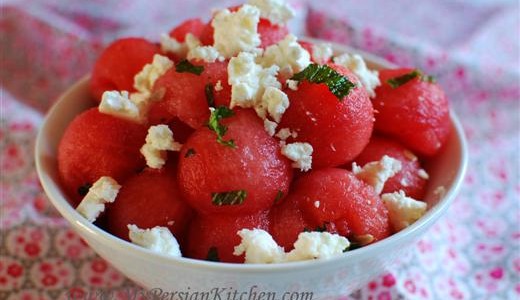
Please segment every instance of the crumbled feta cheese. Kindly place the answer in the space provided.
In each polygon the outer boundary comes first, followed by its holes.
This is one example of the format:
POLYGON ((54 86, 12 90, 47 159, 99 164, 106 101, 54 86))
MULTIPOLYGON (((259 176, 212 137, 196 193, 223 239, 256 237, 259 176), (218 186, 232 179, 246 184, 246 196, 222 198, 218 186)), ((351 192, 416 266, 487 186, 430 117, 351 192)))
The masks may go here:
POLYGON ((181 257, 182 256, 178 242, 168 228, 164 227, 157 226, 150 229, 139 229, 136 225, 130 224, 127 227, 129 231, 129 238, 131 242, 138 245, 156 252, 173 256, 181 257))
POLYGON ((147 136, 146 137, 146 143, 142 146, 140 150, 141 154, 145 157, 147 165, 152 168, 161 168, 165 163, 167 150, 172 151, 180 151, 182 145, 174 141, 172 132, 167 125, 157 125, 149 127, 147 136))
POLYGON ((412 152, 408 150, 404 150, 403 152, 406 158, 411 161, 416 161, 418 160, 417 156, 412 153, 412 152))
POLYGON ((316 62, 322 64, 328 63, 333 54, 333 51, 330 44, 326 43, 320 43, 318 44, 313 44, 312 49, 312 59, 316 62))
POLYGON ((315 207, 318 208, 320 207, 320 201, 315 201, 314 204, 315 207))
POLYGON ((287 79, 286 82, 287 87, 292 90, 295 91, 299 90, 298 89, 298 84, 299 82, 295 80, 287 79))
POLYGON ((388 211, 390 222, 395 230, 399 231, 407 227, 412 224, 426 213, 427 205, 425 202, 415 200, 415 199, 406 196, 402 190, 398 192, 382 194, 381 198, 388 211))
POLYGON ((266 88, 269 87, 282 88, 276 77, 278 70, 278 66, 272 66, 268 68, 263 68, 262 66, 255 63, 255 54, 244 52, 242 52, 236 57, 231 58, 228 65, 228 82, 231 87, 231 97, 230 108, 237 106, 248 108, 249 107, 254 107, 261 99, 266 88))
POLYGON ((134 88, 139 92, 149 95, 151 91, 156 80, 167 72, 171 68, 175 65, 168 57, 157 54, 155 54, 153 60, 152 64, 146 64, 143 68, 139 73, 135 75, 134 80, 134 88))
POLYGON ((384 187, 385 182, 400 171, 402 167, 402 165, 400 161, 391 157, 384 155, 380 161, 376 161, 368 163, 361 169, 355 162, 352 166, 352 171, 357 177, 373 187, 377 194, 381 193, 384 187))
POLYGON ((113 179, 107 176, 102 176, 91 186, 88 192, 77 207, 76 211, 86 218, 89 222, 94 222, 98 217, 105 209, 105 204, 114 202, 121 186, 113 179))
POLYGON ((439 197, 439 199, 445 196, 446 192, 446 188, 443 186, 439 186, 434 190, 433 194, 439 197))
POLYGON ((278 124, 275 122, 271 121, 267 119, 264 119, 264 128, 266 131, 270 136, 274 136, 276 129, 276 128, 278 124))
POLYGON ((162 52, 167 53, 172 53, 180 57, 185 57, 188 51, 188 47, 187 47, 186 43, 179 42, 177 39, 173 38, 167 34, 163 33, 160 37, 160 43, 162 52))
POLYGON ((297 241, 294 244, 294 249, 286 254, 286 261, 297 261, 313 259, 326 259, 343 253, 350 245, 350 243, 348 239, 337 234, 332 234, 328 232, 303 232, 299 234, 297 241))
POLYGON ((117 92, 119 91, 105 91, 102 96, 101 102, 98 107, 99 112, 117 117, 123 118, 137 122, 141 122, 143 118, 141 113, 137 105, 130 100, 128 91, 117 92))
POLYGON ((350 55, 346 53, 342 55, 334 58, 334 63, 345 67, 352 71, 359 79, 361 83, 365 88, 371 98, 375 97, 375 88, 381 84, 379 79, 378 72, 374 70, 369 70, 366 65, 365 62, 361 56, 357 54, 350 55))
POLYGON ((403 177, 400 181, 400 184, 404 187, 410 186, 409 185, 408 181, 407 179, 403 177))
POLYGON ((311 63, 310 58, 310 54, 297 42, 297 38, 293 35, 289 34, 282 40, 276 44, 268 47, 267 48, 259 59, 264 67, 268 67, 276 65, 280 68, 280 73, 286 77, 290 77, 295 73, 299 72, 306 68, 311 63))
POLYGON ((283 261, 285 256, 284 249, 277 244, 269 233, 260 229, 255 229, 251 230, 247 229, 242 229, 236 233, 241 237, 241 243, 234 248, 233 255, 239 256, 245 253, 245 263, 274 263, 283 261))
POLYGON ((230 12, 227 8, 216 13, 212 22, 212 26, 214 29, 214 47, 226 58, 230 58, 244 51, 252 51, 259 46, 260 46, 261 42, 257 29, 260 18, 260 11, 257 7, 245 4, 237 12, 230 12))
POLYGON ((212 63, 216 61, 218 59, 219 61, 223 61, 224 59, 220 54, 215 47, 211 46, 197 46, 189 51, 187 55, 187 59, 190 60, 200 60, 205 62, 212 63))
POLYGON ((283 0, 249 0, 248 4, 255 6, 260 10, 261 17, 267 19, 274 24, 278 24, 282 25, 284 24, 295 16, 294 10, 283 0))
POLYGON ((299 169, 304 172, 310 170, 312 167, 312 159, 313 147, 308 143, 303 143, 298 142, 294 143, 283 145, 281 150, 282 154, 292 160, 293 162, 292 166, 299 169))
POLYGON ((288 128, 281 128, 276 135, 280 140, 284 141, 290 137, 295 138, 298 136, 297 132, 294 132, 292 131, 288 128))
POLYGON ((221 80, 218 80, 216 84, 215 85, 214 89, 218 92, 223 90, 223 88, 221 80))
POLYGON ((265 89, 265 91, 260 102, 256 105, 255 109, 258 115, 262 118, 266 118, 266 111, 273 118, 275 122, 279 123, 283 114, 289 106, 289 98, 284 92, 277 88, 270 86, 265 89))
POLYGON ((418 176, 423 179, 426 180, 430 179, 429 178, 429 174, 423 169, 420 169, 418 172, 418 176))

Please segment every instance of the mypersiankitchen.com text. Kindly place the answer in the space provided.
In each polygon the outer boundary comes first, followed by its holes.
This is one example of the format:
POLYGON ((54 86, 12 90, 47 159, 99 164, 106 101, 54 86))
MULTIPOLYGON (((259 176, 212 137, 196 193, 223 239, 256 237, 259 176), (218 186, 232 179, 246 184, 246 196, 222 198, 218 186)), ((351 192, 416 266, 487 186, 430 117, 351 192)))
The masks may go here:
POLYGON ((208 290, 199 290, 188 287, 186 289, 177 291, 170 291, 159 288, 155 288, 148 290, 133 288, 120 289, 116 291, 114 290, 92 289, 88 290, 76 289, 72 290, 67 293, 67 299, 74 300, 112 300, 124 298, 130 300, 313 300, 314 293, 310 291, 290 291, 280 292, 261 290, 258 286, 254 285, 247 289, 242 290, 229 287, 215 287, 208 290))

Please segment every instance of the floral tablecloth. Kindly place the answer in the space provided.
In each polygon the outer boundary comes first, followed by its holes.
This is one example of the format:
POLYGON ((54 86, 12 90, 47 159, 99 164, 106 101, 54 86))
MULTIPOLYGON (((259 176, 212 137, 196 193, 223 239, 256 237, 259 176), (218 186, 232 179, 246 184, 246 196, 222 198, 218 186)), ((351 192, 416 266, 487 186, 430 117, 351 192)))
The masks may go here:
MULTIPOLYGON (((520 299, 520 10, 518 1, 425 0, 303 1, 294 0, 293 4, 301 14, 291 26, 299 33, 343 43, 374 53, 403 66, 417 66, 438 78, 450 97, 453 108, 461 118, 469 141, 470 159, 468 174, 460 194, 446 215, 415 246, 413 251, 401 265, 391 268, 361 289, 340 299, 520 299)), ((116 37, 134 35, 155 39, 183 19, 208 13, 208 8, 225 6, 237 1, 116 1, 2 0, 0 19, 0 98, 0 299, 63 299, 72 291, 95 289, 122 291, 136 286, 89 249, 50 205, 38 182, 33 159, 34 140, 45 112, 61 92, 90 69, 95 58, 104 45, 116 37)))

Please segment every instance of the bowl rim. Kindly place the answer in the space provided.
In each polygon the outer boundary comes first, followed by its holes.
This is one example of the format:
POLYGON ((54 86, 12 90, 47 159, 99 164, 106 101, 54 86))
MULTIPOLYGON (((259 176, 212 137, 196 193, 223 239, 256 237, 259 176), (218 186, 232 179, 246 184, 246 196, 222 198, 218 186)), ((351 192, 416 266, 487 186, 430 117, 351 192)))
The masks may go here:
MULTIPOLYGON (((46 175, 40 154, 44 151, 44 134, 51 118, 56 116, 65 99, 78 88, 88 83, 89 77, 88 75, 80 79, 61 95, 48 112, 38 133, 35 146, 35 162, 38 176, 45 192, 52 204, 69 223, 94 239, 107 246, 125 251, 132 256, 156 260, 166 264, 176 265, 182 267, 198 268, 207 271, 253 273, 277 273, 330 266, 334 266, 340 262, 357 261, 371 258, 385 249, 394 248, 404 241, 409 241, 418 237, 415 233, 419 233, 427 229, 444 214, 456 196, 462 185, 468 162, 468 156, 467 143, 462 126, 452 107, 450 114, 452 129, 460 145, 460 163, 451 185, 441 200, 427 211, 427 213, 412 225, 376 243, 326 259, 270 264, 245 264, 207 261, 183 257, 174 257, 152 251, 116 237, 86 220, 69 204, 64 195, 60 190, 58 182, 53 181, 51 177, 46 175)), ((384 67, 396 67, 379 57, 342 45, 326 42, 332 45, 333 49, 344 52, 361 54, 366 60, 384 67)), ((305 38, 315 42, 319 40, 305 38)))

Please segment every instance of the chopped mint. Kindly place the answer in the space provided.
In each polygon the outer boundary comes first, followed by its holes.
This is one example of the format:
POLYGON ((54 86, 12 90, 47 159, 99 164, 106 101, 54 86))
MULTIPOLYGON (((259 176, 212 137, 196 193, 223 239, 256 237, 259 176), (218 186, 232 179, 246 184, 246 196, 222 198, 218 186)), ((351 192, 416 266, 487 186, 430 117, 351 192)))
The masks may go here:
POLYGON ((327 65, 311 64, 306 68, 302 71, 294 75, 291 79, 299 81, 306 80, 312 83, 322 83, 326 84, 330 91, 341 101, 342 101, 344 97, 348 95, 351 90, 357 86, 352 82, 345 76, 342 75, 327 65))
POLYGON ((233 148, 237 147, 232 139, 225 141, 224 142, 223 137, 227 131, 227 127, 221 124, 220 121, 221 119, 230 117, 234 115, 234 112, 230 109, 224 106, 220 106, 212 110, 210 117, 207 125, 210 130, 214 131, 217 135, 217 142, 221 144, 233 148))
POLYGON ((212 204, 217 206, 232 205, 241 205, 247 196, 247 191, 243 190, 235 190, 237 191, 233 191, 218 193, 212 193, 212 204))
POLYGON ((181 73, 191 73, 196 75, 200 75, 203 72, 204 68, 203 66, 196 66, 190 63, 188 60, 185 59, 181 61, 175 66, 176 68, 176 72, 181 73))

